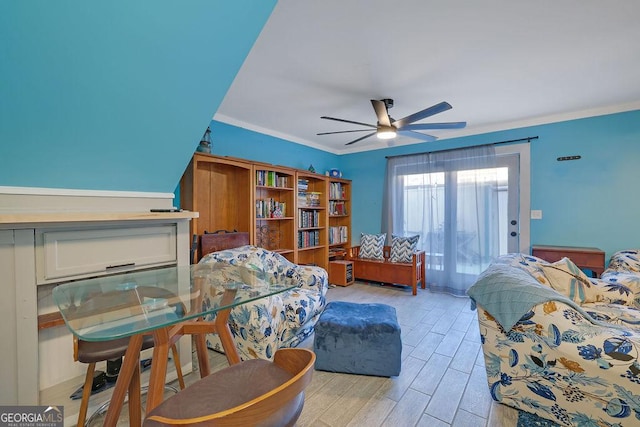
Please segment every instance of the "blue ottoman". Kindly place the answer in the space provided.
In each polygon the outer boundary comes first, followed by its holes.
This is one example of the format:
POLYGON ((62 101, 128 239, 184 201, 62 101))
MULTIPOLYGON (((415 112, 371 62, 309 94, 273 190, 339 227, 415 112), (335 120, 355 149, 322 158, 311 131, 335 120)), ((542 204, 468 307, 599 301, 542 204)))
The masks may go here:
POLYGON ((384 304, 361 304, 346 302, 330 302, 326 307, 315 326, 314 349, 316 356, 315 368, 319 370, 347 373, 389 377, 399 375, 401 370, 401 356, 402 348, 400 327, 397 321, 395 308, 384 304))

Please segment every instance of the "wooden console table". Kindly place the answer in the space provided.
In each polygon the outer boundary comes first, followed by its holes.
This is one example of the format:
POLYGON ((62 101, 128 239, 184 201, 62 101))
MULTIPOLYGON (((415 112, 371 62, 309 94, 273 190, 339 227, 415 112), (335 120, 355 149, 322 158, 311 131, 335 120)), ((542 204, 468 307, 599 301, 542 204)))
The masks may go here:
POLYGON ((550 262, 555 262, 565 257, 569 258, 574 263, 582 269, 588 269, 598 277, 604 272, 605 254, 601 249, 588 247, 551 246, 547 245, 532 245, 532 255, 550 262))

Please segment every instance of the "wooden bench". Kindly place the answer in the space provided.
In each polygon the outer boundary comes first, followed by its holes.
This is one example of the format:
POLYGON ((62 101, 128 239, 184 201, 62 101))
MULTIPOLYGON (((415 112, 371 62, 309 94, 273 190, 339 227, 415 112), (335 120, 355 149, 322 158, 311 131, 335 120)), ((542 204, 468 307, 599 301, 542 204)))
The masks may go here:
POLYGON ((422 289, 425 289, 425 251, 418 251, 413 254, 411 263, 390 262, 391 246, 384 246, 383 251, 384 260, 364 259, 358 257, 360 246, 354 246, 348 250, 346 259, 353 262, 354 272, 353 272, 355 279, 385 283, 397 284, 411 287, 413 295, 417 295, 417 286, 419 282, 422 289))

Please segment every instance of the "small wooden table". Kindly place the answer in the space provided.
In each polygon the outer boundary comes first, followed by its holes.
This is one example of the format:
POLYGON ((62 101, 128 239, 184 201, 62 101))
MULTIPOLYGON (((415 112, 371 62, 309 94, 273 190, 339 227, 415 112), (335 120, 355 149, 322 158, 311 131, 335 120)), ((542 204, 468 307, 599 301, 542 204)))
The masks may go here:
POLYGON ((227 322, 230 310, 236 306, 283 292, 294 286, 286 284, 271 284, 256 286, 240 283, 216 283, 210 276, 213 270, 229 269, 228 277, 236 277, 241 266, 210 264, 196 264, 190 266, 143 270, 117 275, 93 278, 62 284, 54 288, 53 297, 69 330, 80 339, 87 341, 111 341, 126 337, 131 337, 104 421, 104 426, 115 426, 128 391, 130 425, 136 427, 141 426, 140 368, 139 357, 145 333, 153 335, 154 343, 146 409, 147 414, 162 402, 170 343, 175 336, 194 335, 201 378, 209 375, 210 371, 205 335, 211 333, 218 334, 230 365, 241 362, 227 322), (176 296, 167 299, 147 298, 137 290, 144 288, 160 288, 176 296), (100 296, 109 296, 87 310, 81 310, 82 305, 100 296), (206 316, 216 314, 214 321, 205 320, 206 316), (179 309, 183 305, 186 310, 179 309))
POLYGON ((605 252, 598 248, 584 247, 556 246, 543 245, 532 245, 532 255, 550 262, 555 262, 565 257, 569 258, 575 264, 582 269, 588 269, 598 277, 603 273, 605 262, 605 252))
POLYGON ((348 260, 334 260, 329 262, 329 283, 334 285, 343 286, 348 286, 354 283, 353 268, 353 262, 348 260))

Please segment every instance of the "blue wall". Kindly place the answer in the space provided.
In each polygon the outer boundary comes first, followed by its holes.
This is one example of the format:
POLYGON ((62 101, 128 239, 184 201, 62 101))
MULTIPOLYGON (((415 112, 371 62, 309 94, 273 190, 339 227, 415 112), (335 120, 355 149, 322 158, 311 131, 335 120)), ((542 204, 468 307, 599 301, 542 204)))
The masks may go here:
POLYGON ((317 173, 323 174, 331 168, 341 168, 341 157, 331 153, 291 142, 216 121, 211 121, 212 154, 236 157, 306 170, 312 164, 317 173))
POLYGON ((640 228, 637 217, 640 207, 640 197, 636 196, 636 186, 640 179, 640 110, 616 114, 433 142, 344 155, 341 163, 346 178, 353 179, 353 241, 358 242, 360 232, 379 232, 381 228, 382 194, 386 161, 385 156, 432 151, 535 136, 540 138, 531 142, 531 208, 543 210, 543 219, 531 221, 531 244, 568 245, 598 247, 606 251, 608 256, 620 249, 640 247, 640 228), (557 156, 581 155, 583 159, 575 161, 557 162, 557 156))
POLYGON ((203 0, 176 1, 170 0, 89 2, 77 0, 33 1, 5 0, 0 3, 0 180, 1 186, 20 186, 172 192, 207 126, 275 5, 276 0, 231 1, 203 0))
POLYGON ((599 247, 609 254, 617 250, 640 247, 640 228, 636 213, 640 211, 640 198, 636 194, 636 186, 640 181, 640 111, 631 112, 559 123, 540 127, 534 130, 541 140, 531 144, 532 181, 531 200, 533 209, 543 209, 543 219, 531 221, 532 243, 599 247), (582 155, 582 160, 557 162, 557 156, 582 155))

